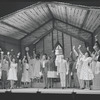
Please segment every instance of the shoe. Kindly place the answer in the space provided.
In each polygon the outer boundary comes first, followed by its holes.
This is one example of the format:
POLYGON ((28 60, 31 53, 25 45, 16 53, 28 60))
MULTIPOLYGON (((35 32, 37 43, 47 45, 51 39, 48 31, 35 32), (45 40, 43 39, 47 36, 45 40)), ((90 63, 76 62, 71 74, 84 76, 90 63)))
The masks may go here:
POLYGON ((47 87, 44 87, 45 90, 47 87))

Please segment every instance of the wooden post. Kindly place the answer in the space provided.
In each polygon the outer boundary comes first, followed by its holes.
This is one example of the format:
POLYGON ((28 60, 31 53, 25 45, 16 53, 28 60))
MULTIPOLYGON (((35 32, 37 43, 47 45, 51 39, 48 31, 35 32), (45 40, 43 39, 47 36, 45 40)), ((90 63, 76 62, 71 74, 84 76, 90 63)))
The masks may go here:
POLYGON ((64 44, 64 35, 62 31, 62 40, 63 52, 64 56, 65 55, 64 44))
POLYGON ((44 37, 43 39, 43 55, 45 51, 44 48, 44 37))
POLYGON ((70 35, 70 42, 71 46, 72 56, 71 57, 73 61, 73 54, 72 45, 73 47, 72 42, 72 37, 70 35))
POLYGON ((54 45, 53 36, 53 30, 52 32, 52 51, 54 49, 54 45))

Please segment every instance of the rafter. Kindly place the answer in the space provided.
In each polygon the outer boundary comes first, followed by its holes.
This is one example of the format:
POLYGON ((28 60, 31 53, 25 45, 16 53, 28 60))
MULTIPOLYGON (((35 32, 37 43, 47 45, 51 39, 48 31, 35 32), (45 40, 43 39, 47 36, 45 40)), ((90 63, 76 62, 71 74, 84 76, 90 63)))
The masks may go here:
POLYGON ((33 33, 39 29, 44 26, 52 20, 51 18, 50 20, 49 20, 34 30, 27 35, 20 39, 22 40, 29 36, 33 33))
POLYGON ((52 17, 53 19, 54 17, 51 10, 50 9, 47 3, 46 4, 46 5, 52 17))
POLYGON ((90 43, 81 37, 77 35, 77 36, 73 34, 73 35, 62 30, 55 27, 55 29, 68 35, 73 37, 86 43, 90 43))
MULTIPOLYGON (((34 41, 31 42, 31 45, 32 44, 36 44, 46 36, 51 32, 53 31, 53 28, 51 28, 51 29, 39 37, 34 41)), ((26 46, 29 46, 30 44, 26 44, 28 45, 24 45, 26 46)))
POLYGON ((55 20, 59 21, 68 25, 69 25, 78 29, 81 29, 81 30, 89 33, 89 34, 93 34, 93 33, 84 29, 82 29, 78 27, 74 25, 70 24, 67 22, 65 22, 59 19, 55 18, 55 20))
MULTIPOLYGON (((78 35, 80 33, 86 23, 86 22, 88 18, 88 16, 90 12, 90 10, 87 10, 87 12, 84 19, 82 24, 79 30, 78 35)), ((92 35, 92 34, 91 33, 91 35, 92 35)))
POLYGON ((1 22, 1 23, 13 28, 25 34, 29 34, 29 33, 25 31, 14 26, 6 22, 2 21, 1 22))

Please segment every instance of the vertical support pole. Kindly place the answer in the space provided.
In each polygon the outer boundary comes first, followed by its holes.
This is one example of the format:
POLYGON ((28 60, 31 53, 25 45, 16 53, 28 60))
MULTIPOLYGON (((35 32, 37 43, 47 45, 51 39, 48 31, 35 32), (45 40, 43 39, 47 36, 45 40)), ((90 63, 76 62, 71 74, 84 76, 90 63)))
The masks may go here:
POLYGON ((62 31, 62 39, 63 51, 64 56, 65 55, 65 51, 64 42, 64 35, 62 31))
POLYGON ((57 32, 57 43, 59 41, 58 30, 57 32))
POLYGON ((73 54, 72 45, 73 47, 72 42, 72 37, 70 35, 70 40, 71 46, 72 56, 71 57, 73 61, 73 54))
POLYGON ((54 45, 53 36, 53 30, 51 34, 52 34, 52 51, 54 49, 54 45))
POLYGON ((19 48, 21 55, 21 59, 22 57, 22 45, 20 40, 20 44, 19 48))
POLYGON ((43 39, 43 55, 45 51, 44 48, 44 37, 43 39))

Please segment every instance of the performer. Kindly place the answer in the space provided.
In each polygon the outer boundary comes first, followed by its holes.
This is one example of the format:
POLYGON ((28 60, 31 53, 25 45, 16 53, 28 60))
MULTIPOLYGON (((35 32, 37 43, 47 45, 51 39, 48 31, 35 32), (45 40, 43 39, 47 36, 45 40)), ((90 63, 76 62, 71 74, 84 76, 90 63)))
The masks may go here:
MULTIPOLYGON (((71 75, 69 73, 69 58, 66 58, 66 59, 68 66, 68 74, 66 75, 66 79, 67 83, 66 81, 66 87, 69 88, 71 83, 70 81, 71 79, 71 75)), ((70 52, 70 54, 71 54, 71 53, 70 52)))
POLYGON ((17 66, 17 62, 16 64, 14 57, 11 61, 10 55, 9 57, 9 53, 8 51, 8 55, 10 62, 10 68, 8 74, 8 80, 10 80, 10 88, 13 89, 14 87, 14 82, 17 81, 17 71, 16 73, 17 66))
POLYGON ((23 69, 22 66, 23 68, 21 58, 20 56, 22 55, 19 53, 18 52, 17 59, 17 79, 18 77, 17 84, 17 88, 21 88, 21 84, 22 72, 23 69))
MULTIPOLYGON (((52 57, 48 56, 48 67, 47 71, 52 71, 53 73, 54 69, 54 59, 52 57)), ((53 86, 52 82, 53 84, 52 78, 48 78, 47 85, 48 83, 48 88, 52 88, 53 86)))
POLYGON ((62 89, 64 89, 66 86, 66 74, 68 74, 68 65, 66 60, 65 60, 63 55, 62 54, 60 62, 59 65, 60 63, 58 72, 60 75, 60 80, 62 89))
POLYGON ((96 62, 96 67, 94 63, 95 69, 95 73, 93 83, 93 89, 100 89, 100 45, 97 39, 97 34, 95 37, 95 42, 94 47, 93 47, 95 51, 95 55, 94 59, 96 62))
POLYGON ((33 78, 37 80, 39 83, 40 81, 41 76, 40 73, 41 63, 40 58, 40 54, 38 54, 37 53, 36 58, 34 62, 34 67, 33 78))
POLYGON ((33 57, 30 57, 27 51, 27 56, 29 64, 29 74, 31 81, 31 86, 32 88, 33 81, 33 77, 34 71, 33 73, 34 69, 34 64, 33 66, 34 61, 33 57))
POLYGON ((78 56, 78 55, 75 51, 75 46, 73 46, 73 50, 76 57, 72 68, 73 80, 73 87, 75 88, 79 88, 80 87, 79 84, 77 73, 77 68, 76 67, 78 56))
POLYGON ((80 89, 83 89, 84 87, 84 81, 80 79, 80 74, 83 62, 82 60, 84 57, 81 51, 80 50, 81 45, 78 46, 78 52, 79 52, 78 54, 76 50, 75 49, 75 45, 73 48, 74 53, 76 56, 77 60, 76 64, 77 74, 79 85, 80 89))
POLYGON ((1 52, 1 66, 2 74, 1 78, 2 82, 2 88, 5 89, 7 84, 7 78, 9 67, 10 64, 9 63, 11 62, 7 61, 7 56, 4 56, 4 52, 1 52))
POLYGON ((26 57, 25 55, 22 61, 23 67, 22 79, 21 80, 24 84, 25 89, 30 81, 29 72, 28 73, 29 67, 29 65, 26 59, 26 57))
POLYGON ((1 59, 0 61, 0 79, 1 81, 2 72, 1 67, 2 67, 1 63, 1 59))
MULTIPOLYGON (((82 61, 83 61, 82 67, 80 73, 80 79, 84 81, 84 83, 86 83, 86 85, 84 87, 84 88, 89 89, 91 89, 90 85, 89 81, 90 83, 90 80, 93 80, 94 76, 93 75, 91 67, 92 58, 89 56, 91 56, 89 52, 87 50, 85 54, 86 55, 81 54, 85 57, 84 58, 82 61)), ((82 54, 81 50, 80 51, 82 54)), ((81 47, 81 46, 80 45, 80 47, 81 47)))
POLYGON ((43 78, 45 85, 44 89, 48 88, 48 82, 47 77, 48 65, 47 55, 45 54, 44 53, 42 60, 42 68, 43 78))
POLYGON ((72 54, 72 50, 70 53, 69 62, 69 66, 68 79, 69 83, 68 88, 71 87, 72 89, 73 85, 73 75, 72 70, 74 62, 73 59, 72 54))

